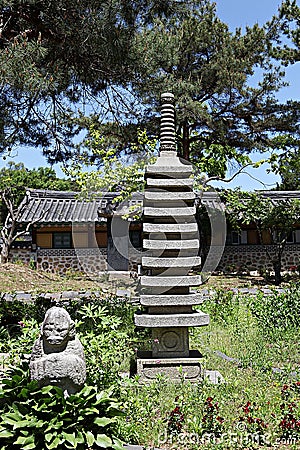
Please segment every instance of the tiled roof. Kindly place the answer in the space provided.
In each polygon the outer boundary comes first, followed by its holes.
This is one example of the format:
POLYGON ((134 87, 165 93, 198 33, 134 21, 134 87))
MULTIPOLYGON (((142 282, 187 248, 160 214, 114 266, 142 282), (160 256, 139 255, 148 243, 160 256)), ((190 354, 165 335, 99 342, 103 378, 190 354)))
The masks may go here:
POLYGON ((94 222, 99 221, 98 214, 98 209, 101 203, 101 199, 93 199, 90 201, 78 199, 78 193, 72 192, 53 191, 43 190, 27 190, 27 202, 24 198, 24 203, 27 203, 24 209, 24 211, 19 221, 21 223, 35 222, 44 223, 94 222))
POLYGON ((272 200, 276 201, 285 200, 300 199, 300 191, 294 190, 296 191, 273 191, 261 190, 256 191, 256 192, 264 197, 270 198, 272 200))
MULTIPOLYGON (((66 223, 77 222, 79 223, 105 221, 105 217, 110 216, 116 205, 112 203, 114 198, 119 194, 115 192, 104 193, 102 197, 94 198, 89 201, 80 199, 77 192, 38 190, 29 189, 27 193, 28 202, 24 208, 24 211, 19 221, 21 223, 37 222, 42 223, 66 223)), ((217 192, 211 191, 207 191, 200 193, 197 197, 201 204, 207 207, 215 209, 223 209, 224 205, 221 203, 217 192)), ((300 199, 300 191, 256 191, 259 193, 276 201, 296 198, 300 199)), ((135 193, 130 201, 125 202, 125 206, 132 206, 142 201, 143 195, 140 193, 135 193)))

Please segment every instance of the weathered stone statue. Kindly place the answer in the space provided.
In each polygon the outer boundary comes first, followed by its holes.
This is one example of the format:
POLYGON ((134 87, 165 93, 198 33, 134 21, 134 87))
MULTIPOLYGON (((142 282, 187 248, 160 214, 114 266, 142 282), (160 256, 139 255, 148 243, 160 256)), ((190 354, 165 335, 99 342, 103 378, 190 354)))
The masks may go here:
POLYGON ((75 325, 67 311, 63 308, 59 307, 52 307, 46 312, 44 320, 41 326, 41 334, 34 344, 30 360, 30 365, 31 379, 37 380, 40 386, 51 385, 55 385, 63 389, 65 397, 80 390, 84 383, 86 378, 86 370, 85 359, 82 345, 75 335, 75 325))

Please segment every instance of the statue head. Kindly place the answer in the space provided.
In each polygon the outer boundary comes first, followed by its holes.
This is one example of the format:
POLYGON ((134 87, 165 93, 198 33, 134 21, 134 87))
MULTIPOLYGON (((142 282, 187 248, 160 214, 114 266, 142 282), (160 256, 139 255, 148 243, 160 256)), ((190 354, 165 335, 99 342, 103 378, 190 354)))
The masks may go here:
POLYGON ((74 339, 75 335, 75 323, 71 319, 69 314, 64 308, 58 307, 52 307, 47 311, 43 322, 41 328, 41 335, 46 342, 51 346, 55 348, 63 347, 70 339, 74 339))

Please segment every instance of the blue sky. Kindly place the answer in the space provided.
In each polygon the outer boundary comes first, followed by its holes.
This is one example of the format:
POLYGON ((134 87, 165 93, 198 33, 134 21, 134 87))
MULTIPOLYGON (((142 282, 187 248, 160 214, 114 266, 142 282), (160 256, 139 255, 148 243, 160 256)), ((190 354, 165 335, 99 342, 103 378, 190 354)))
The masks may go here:
MULTIPOLYGON (((255 23, 263 24, 275 14, 281 2, 280 0, 215 0, 217 9, 217 13, 221 20, 227 23, 233 32, 237 26, 243 29, 248 25, 251 26, 255 23)), ((251 176, 240 174, 232 183, 223 186, 231 187, 240 186, 246 190, 273 188, 279 178, 272 174, 266 174, 267 165, 263 165, 258 169, 248 171, 251 176), (257 180, 263 181, 265 186, 258 181, 257 180)), ((300 100, 300 62, 286 70, 286 78, 291 86, 284 88, 279 92, 278 97, 281 101, 292 98, 300 100)), ((18 150, 12 160, 16 162, 23 161, 26 167, 31 168, 46 165, 46 161, 39 150, 27 148, 18 150)), ((4 161, 1 156, 0 161, 0 167, 5 166, 9 158, 4 161)), ((63 175, 57 164, 55 168, 59 176, 63 175)), ((256 160, 261 158, 260 154, 253 157, 256 160)))

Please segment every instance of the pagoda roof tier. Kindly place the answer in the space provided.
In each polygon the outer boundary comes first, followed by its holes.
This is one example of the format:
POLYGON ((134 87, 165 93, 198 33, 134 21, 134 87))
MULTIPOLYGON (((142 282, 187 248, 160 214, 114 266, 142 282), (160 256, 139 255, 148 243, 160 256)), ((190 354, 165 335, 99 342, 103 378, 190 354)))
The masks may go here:
POLYGON ((191 268, 196 267, 201 265, 201 259, 199 256, 185 257, 164 257, 158 256, 160 257, 142 257, 142 263, 143 267, 148 268, 161 268, 191 268))
POLYGON ((192 223, 176 224, 160 224, 144 223, 143 226, 143 230, 144 232, 155 233, 153 232, 160 233, 194 233, 198 232, 198 227, 196 222, 192 223))
POLYGON ((143 248, 151 250, 151 249, 156 250, 182 250, 180 249, 189 250, 198 249, 200 244, 198 239, 180 240, 160 240, 150 239, 146 239, 144 240, 143 241, 143 248))
POLYGON ((185 206, 177 208, 177 207, 172 208, 160 207, 147 207, 147 205, 144 209, 144 216, 153 217, 182 217, 193 216, 196 214, 196 210, 195 206, 189 207, 185 206))
POLYGON ((192 286, 196 286, 200 285, 202 281, 200 275, 187 275, 181 276, 183 275, 171 276, 159 276, 161 275, 154 276, 150 276, 143 275, 141 278, 141 287, 175 287, 192 286))
POLYGON ((146 169, 146 176, 149 175, 153 176, 158 175, 162 176, 163 175, 169 176, 171 175, 173 179, 174 178, 189 176, 191 175, 193 170, 191 166, 182 164, 177 166, 171 165, 164 166, 160 165, 154 165, 149 165, 146 169))
POLYGON ((155 328, 166 327, 190 327, 204 326, 209 324, 209 315, 200 311, 190 313, 166 314, 146 314, 138 313, 134 315, 135 324, 136 326, 145 327, 155 328))
POLYGON ((195 199, 195 195, 192 191, 188 192, 171 192, 163 190, 158 192, 149 191, 145 191, 144 197, 147 202, 147 200, 154 201, 178 201, 182 200, 184 201, 189 200, 193 200, 195 199))
POLYGON ((191 190, 193 187, 193 179, 191 178, 162 178, 164 179, 158 178, 148 178, 146 181, 148 187, 178 187, 189 187, 191 190))
POLYGON ((190 294, 173 294, 165 295, 167 294, 158 295, 152 294, 145 295, 141 295, 140 298, 141 305, 146 306, 167 306, 198 305, 203 303, 204 299, 203 295, 198 293, 192 293, 190 294))

